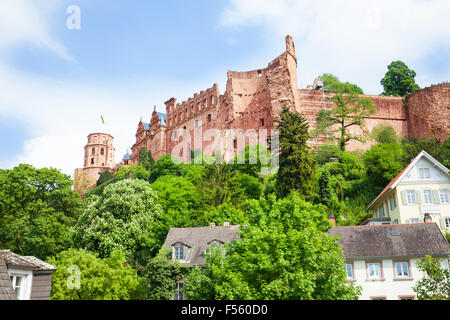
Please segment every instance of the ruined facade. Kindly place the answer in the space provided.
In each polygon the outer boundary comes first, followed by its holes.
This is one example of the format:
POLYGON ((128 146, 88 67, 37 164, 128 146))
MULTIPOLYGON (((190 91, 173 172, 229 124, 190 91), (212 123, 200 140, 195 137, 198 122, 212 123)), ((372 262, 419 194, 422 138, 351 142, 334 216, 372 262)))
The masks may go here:
MULTIPOLYGON (((300 113, 309 121, 311 127, 315 126, 316 118, 320 110, 333 108, 333 103, 327 99, 333 95, 323 91, 320 85, 315 84, 306 89, 299 89, 297 74, 298 62, 292 37, 286 36, 286 51, 268 64, 266 68, 245 72, 228 71, 225 92, 221 95, 217 84, 180 103, 174 97, 166 102, 166 114, 154 112, 149 123, 139 122, 136 138, 136 142, 132 148, 132 162, 137 164, 139 148, 148 147, 155 159, 165 154, 171 153, 182 157, 174 148, 182 139, 176 134, 177 129, 184 129, 189 132, 191 149, 195 150, 194 131, 199 130, 203 135, 211 128, 227 131, 226 129, 253 130, 267 129, 269 137, 275 120, 279 119, 279 113, 283 105, 287 104, 300 113)), ((403 98, 371 95, 364 95, 372 100, 377 113, 366 118, 366 127, 370 130, 378 124, 391 125, 401 137, 439 138, 442 142, 448 135, 450 115, 449 84, 445 83, 418 91, 408 96, 405 103, 403 98)), ((249 140, 242 144, 233 142, 233 136, 223 140, 221 148, 223 153, 241 152, 249 140)), ((367 148, 371 144, 363 144, 357 141, 350 141, 347 146, 349 150, 367 148)), ((319 139, 310 139, 310 145, 317 145, 324 142, 319 139)), ((208 142, 202 142, 202 150, 208 154, 208 142)), ((359 130, 357 127, 350 130, 359 130)), ((263 139, 257 142, 266 142, 263 139)))
MULTIPOLYGON (((143 146, 150 150, 155 160, 166 154, 173 154, 181 158, 185 157, 176 147, 183 141, 187 141, 192 151, 200 149, 206 154, 212 154, 212 146, 218 139, 209 135, 210 129, 217 129, 223 133, 219 148, 227 161, 235 154, 242 151, 247 144, 266 144, 281 110, 284 105, 288 105, 307 119, 311 127, 315 126, 317 115, 321 110, 333 108, 333 102, 328 100, 333 94, 323 90, 319 80, 306 89, 299 89, 297 73, 298 62, 292 37, 286 36, 286 51, 268 64, 266 68, 246 72, 228 71, 225 91, 222 95, 217 84, 194 95, 186 101, 178 103, 175 97, 165 102, 166 113, 158 113, 155 107, 149 122, 139 121, 131 156, 127 153, 121 164, 114 166, 109 159, 104 161, 96 159, 92 165, 92 158, 89 152, 92 147, 89 142, 85 150, 85 169, 77 169, 78 185, 94 185, 100 174, 106 170, 116 171, 120 165, 138 164, 139 151, 143 146), (259 133, 266 130, 267 136, 260 134, 257 141, 253 141, 247 136, 244 141, 236 139, 235 132, 249 132, 253 130, 259 133), (195 136, 203 137, 200 146, 195 136), (183 129, 188 133, 182 136, 178 132, 183 129)), ((373 95, 362 95, 371 99, 376 110, 375 114, 366 118, 366 126, 369 131, 379 124, 391 125, 400 137, 438 138, 443 142, 448 137, 450 118, 450 109, 449 84, 445 83, 417 91, 405 98, 373 95)), ((370 144, 363 144, 357 141, 352 141, 347 144, 348 150, 370 147, 370 144)), ((308 142, 313 146, 323 143, 322 139, 312 139, 308 142)), ((108 136, 111 143, 110 151, 112 147, 112 137, 108 136)), ((361 130, 351 126, 351 130, 361 130)))

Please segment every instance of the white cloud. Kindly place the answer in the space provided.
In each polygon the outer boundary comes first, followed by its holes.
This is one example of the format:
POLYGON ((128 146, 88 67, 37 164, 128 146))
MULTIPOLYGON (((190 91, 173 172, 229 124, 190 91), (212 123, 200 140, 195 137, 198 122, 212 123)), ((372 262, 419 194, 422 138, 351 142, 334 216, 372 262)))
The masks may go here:
POLYGON ((13 48, 23 44, 30 43, 38 47, 52 51, 58 57, 68 61, 75 62, 74 58, 69 54, 67 49, 64 45, 53 38, 50 32, 50 17, 52 12, 56 9, 61 7, 63 1, 57 0, 50 0, 45 1, 41 0, 2 0, 0 3, 0 50, 5 50, 13 48))
MULTIPOLYGON (((380 93, 382 89, 379 82, 384 75, 387 65, 394 60, 402 60, 419 74, 429 72, 423 58, 432 50, 438 46, 450 51, 448 40, 450 36, 450 2, 446 0, 422 1, 418 0, 342 1, 326 1, 308 0, 304 1, 282 0, 231 0, 231 6, 223 12, 220 27, 243 27, 256 24, 265 27, 270 41, 280 41, 280 37, 290 34, 294 37, 299 63, 299 77, 304 86, 311 83, 315 77, 324 72, 330 72, 338 76, 343 80, 360 84, 367 93, 380 93)), ((447 68, 446 79, 437 79, 431 74, 417 77, 417 81, 425 81, 438 82, 450 79, 450 72, 447 68)), ((424 87, 431 82, 418 83, 424 87)))

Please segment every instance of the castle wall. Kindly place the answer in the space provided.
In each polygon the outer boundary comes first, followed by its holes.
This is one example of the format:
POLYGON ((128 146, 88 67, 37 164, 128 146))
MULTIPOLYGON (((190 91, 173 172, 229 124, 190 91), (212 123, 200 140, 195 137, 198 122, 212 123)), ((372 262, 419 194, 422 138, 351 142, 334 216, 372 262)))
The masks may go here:
POLYGON ((443 83, 443 84, 432 86, 415 92, 406 97, 406 104, 408 120, 408 128, 410 137, 427 138, 433 138, 444 142, 448 135, 450 128, 450 83, 443 83))

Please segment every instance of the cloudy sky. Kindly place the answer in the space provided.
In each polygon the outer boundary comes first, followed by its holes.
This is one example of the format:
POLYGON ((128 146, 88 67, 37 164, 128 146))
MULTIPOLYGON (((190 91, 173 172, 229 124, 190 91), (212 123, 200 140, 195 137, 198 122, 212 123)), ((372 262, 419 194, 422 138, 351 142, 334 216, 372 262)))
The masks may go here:
POLYGON ((284 51, 284 38, 287 33, 294 37, 299 63, 299 86, 305 87, 323 72, 333 73, 343 81, 358 83, 366 93, 380 94, 382 89, 379 83, 391 61, 402 60, 418 74, 416 80, 421 87, 450 80, 450 0, 343 0, 339 1, 249 0, 197 0, 193 1, 99 0, 0 0, 0 168, 11 168, 20 163, 29 163, 37 167, 55 167, 70 175, 83 164, 83 148, 90 132, 106 132, 115 136, 116 163, 134 143, 135 130, 141 116, 148 121, 154 106, 164 113, 164 102, 174 96, 180 101, 217 83, 223 94, 227 69, 243 71, 266 67, 267 63, 284 51), (75 18, 73 8, 80 10, 80 20, 75 18), (107 122, 102 126, 100 116, 107 122))

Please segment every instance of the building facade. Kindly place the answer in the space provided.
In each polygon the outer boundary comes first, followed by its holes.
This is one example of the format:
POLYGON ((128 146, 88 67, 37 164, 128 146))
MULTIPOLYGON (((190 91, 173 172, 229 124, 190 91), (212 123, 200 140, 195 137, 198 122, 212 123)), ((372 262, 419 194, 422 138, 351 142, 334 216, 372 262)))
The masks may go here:
MULTIPOLYGON (((313 128, 320 110, 333 108, 333 103, 328 100, 333 95, 324 91, 320 81, 315 81, 314 85, 306 89, 298 88, 298 78, 297 74, 298 62, 292 37, 286 36, 286 51, 268 64, 266 68, 246 72, 228 71, 225 92, 221 94, 217 84, 194 95, 186 101, 179 103, 174 97, 165 102, 166 114, 157 113, 155 109, 149 122, 139 122, 136 135, 136 140, 132 150, 132 162, 137 163, 139 148, 147 147, 156 159, 165 154, 171 154, 182 157, 175 148, 180 142, 186 139, 192 150, 200 149, 194 138, 198 133, 204 138, 200 147, 205 154, 209 154, 215 139, 208 135, 208 129, 216 129, 222 131, 222 139, 219 143, 221 152, 228 158, 233 157, 225 155, 241 152, 250 141, 248 137, 243 141, 236 141, 233 130, 241 130, 245 132, 266 130, 269 137, 283 105, 289 105, 294 110, 302 114, 313 128), (178 133, 181 129, 186 131, 182 139, 178 133)), ((447 138, 450 127, 450 104, 449 83, 443 83, 413 93, 406 98, 370 95, 364 95, 372 100, 377 113, 366 118, 366 125, 369 130, 379 124, 391 125, 401 137, 435 138, 443 141, 447 138)), ((349 150, 369 147, 370 145, 352 141, 347 146, 349 150)), ((308 142, 313 146, 323 143, 323 139, 312 139, 308 142)), ((259 143, 266 143, 266 138, 257 139, 259 143)), ((350 128, 357 134, 359 129, 350 128)))
POLYGON ((356 226, 331 228, 330 236, 339 236, 339 242, 343 250, 346 261, 347 280, 362 288, 360 300, 414 300, 418 298, 412 288, 424 277, 424 273, 418 269, 417 262, 427 254, 438 259, 442 268, 450 268, 450 247, 436 223, 422 223, 420 224, 388 225, 356 226))
POLYGON ((400 174, 396 176, 367 208, 372 214, 372 224, 388 223, 397 224, 429 222, 434 222, 440 227, 443 232, 450 231, 450 178, 448 169, 423 150, 408 166, 404 168, 400 174))

